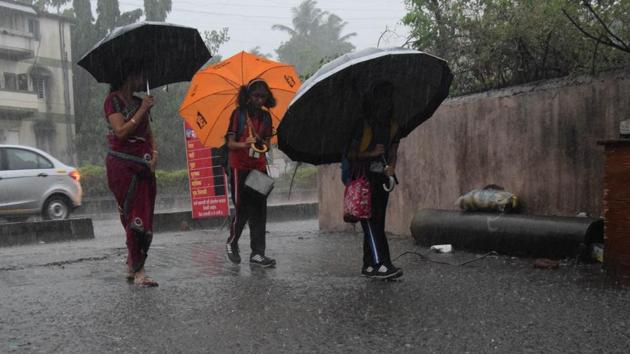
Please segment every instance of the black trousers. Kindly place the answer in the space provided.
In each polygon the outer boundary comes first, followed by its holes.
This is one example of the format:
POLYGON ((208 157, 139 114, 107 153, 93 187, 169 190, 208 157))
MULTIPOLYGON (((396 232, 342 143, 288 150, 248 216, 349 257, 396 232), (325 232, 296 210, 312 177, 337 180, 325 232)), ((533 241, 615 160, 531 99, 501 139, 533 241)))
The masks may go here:
POLYGON ((244 183, 246 178, 250 171, 246 170, 232 169, 229 177, 232 199, 234 204, 235 212, 231 219, 230 235, 227 242, 233 246, 238 246, 238 242, 246 223, 248 224, 250 231, 250 244, 252 255, 258 254, 264 256, 266 244, 266 228, 267 198, 252 190, 245 188, 244 183))
POLYGON ((376 174, 368 172, 367 175, 371 188, 372 215, 370 219, 360 221, 363 229, 364 235, 363 249, 364 253, 363 258, 363 267, 371 266, 376 267, 383 264, 387 266, 392 265, 388 243, 385 232, 385 219, 389 193, 384 190, 382 185, 386 180, 383 174, 376 174))

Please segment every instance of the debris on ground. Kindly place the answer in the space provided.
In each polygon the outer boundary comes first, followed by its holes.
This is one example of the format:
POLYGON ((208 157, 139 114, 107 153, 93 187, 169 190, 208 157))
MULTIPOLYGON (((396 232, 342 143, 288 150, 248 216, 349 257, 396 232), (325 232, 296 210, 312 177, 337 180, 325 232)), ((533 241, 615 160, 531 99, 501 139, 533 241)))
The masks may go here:
POLYGON ((540 258, 542 259, 536 259, 534 262, 534 268, 543 269, 558 269, 560 265, 560 261, 548 259, 540 258))
POLYGON ((598 262, 603 263, 604 255, 604 245, 600 243, 595 243, 591 245, 591 255, 592 259, 598 262))

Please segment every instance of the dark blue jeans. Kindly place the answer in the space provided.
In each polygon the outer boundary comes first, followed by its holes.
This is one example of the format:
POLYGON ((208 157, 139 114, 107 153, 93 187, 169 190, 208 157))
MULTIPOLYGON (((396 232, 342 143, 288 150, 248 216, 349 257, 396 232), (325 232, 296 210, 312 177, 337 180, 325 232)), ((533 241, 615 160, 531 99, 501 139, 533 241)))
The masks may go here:
POLYGON ((367 176, 370 183, 371 189, 372 214, 370 219, 362 220, 361 224, 364 234, 363 251, 364 249, 363 262, 363 267, 371 266, 376 267, 382 265, 391 266, 390 252, 385 232, 385 219, 389 193, 384 190, 382 186, 386 179, 384 175, 380 174, 376 174, 368 172, 367 176))

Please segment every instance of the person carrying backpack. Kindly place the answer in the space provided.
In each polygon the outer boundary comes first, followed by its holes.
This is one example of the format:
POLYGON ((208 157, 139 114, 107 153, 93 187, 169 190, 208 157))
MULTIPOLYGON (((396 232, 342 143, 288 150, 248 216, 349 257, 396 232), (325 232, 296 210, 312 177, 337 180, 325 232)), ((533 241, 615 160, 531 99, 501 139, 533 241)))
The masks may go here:
POLYGON ((240 252, 238 242, 246 222, 250 230, 250 244, 251 250, 250 263, 264 267, 272 267, 276 264, 275 260, 265 255, 266 241, 266 226, 267 198, 259 193, 245 187, 244 183, 249 173, 254 169, 266 174, 266 155, 263 146, 269 146, 273 129, 270 114, 265 108, 269 109, 276 105, 276 101, 266 82, 261 79, 255 79, 240 88, 238 98, 237 107, 232 113, 226 139, 229 152, 228 157, 229 177, 232 199, 235 210, 230 226, 230 234, 226 243, 227 258, 236 265, 241 262, 240 252))
POLYGON ((393 90, 391 83, 384 81, 379 81, 370 86, 363 100, 363 119, 348 150, 344 163, 347 170, 342 173, 343 182, 347 185, 354 178, 365 176, 369 182, 371 194, 371 217, 367 219, 361 219, 361 224, 364 234, 362 275, 367 277, 384 279, 401 277, 403 273, 401 269, 392 264, 389 248, 385 231, 385 221, 389 192, 392 188, 390 179, 395 178, 395 169, 399 142, 398 125, 393 118, 394 108, 392 96, 393 90), (391 186, 386 189, 387 184, 391 186))

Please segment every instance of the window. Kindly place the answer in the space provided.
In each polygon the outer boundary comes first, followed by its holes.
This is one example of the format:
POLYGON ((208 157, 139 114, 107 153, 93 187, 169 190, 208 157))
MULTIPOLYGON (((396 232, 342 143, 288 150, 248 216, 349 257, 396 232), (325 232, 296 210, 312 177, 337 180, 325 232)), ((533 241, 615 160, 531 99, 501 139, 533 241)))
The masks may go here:
POLYGON ((46 86, 46 81, 44 78, 38 77, 32 77, 34 91, 37 93, 38 98, 42 99, 45 98, 46 86))
POLYGON ((5 72, 4 75, 5 85, 5 89, 10 90, 17 90, 17 78, 16 74, 12 73, 9 73, 5 72))
POLYGON ((38 167, 41 169, 50 169, 54 168, 53 164, 46 158, 41 155, 37 154, 38 167))
POLYGON ((15 29, 13 30, 19 29, 18 26, 18 15, 8 9, 2 8, 0 8, 0 27, 11 29, 15 29))
POLYGON ((39 39, 39 23, 37 19, 30 18, 32 19, 28 19, 28 31, 32 34, 35 39, 39 39))
POLYGON ((17 75, 17 86, 18 90, 24 91, 28 91, 28 78, 27 74, 23 73, 17 75))
POLYGON ((8 170, 15 170, 38 169, 49 169, 54 168, 52 164, 49 160, 38 154, 31 151, 21 149, 17 149, 7 148, 6 151, 6 157, 8 170))

